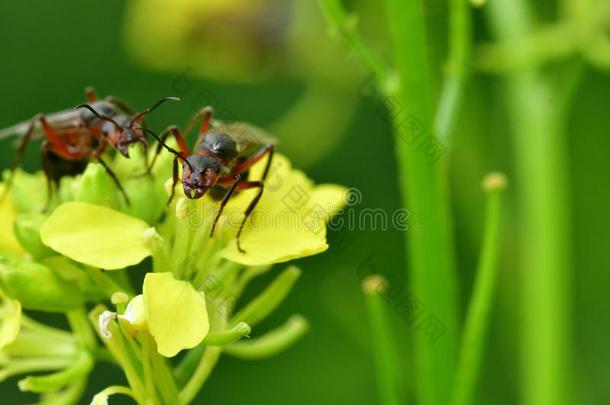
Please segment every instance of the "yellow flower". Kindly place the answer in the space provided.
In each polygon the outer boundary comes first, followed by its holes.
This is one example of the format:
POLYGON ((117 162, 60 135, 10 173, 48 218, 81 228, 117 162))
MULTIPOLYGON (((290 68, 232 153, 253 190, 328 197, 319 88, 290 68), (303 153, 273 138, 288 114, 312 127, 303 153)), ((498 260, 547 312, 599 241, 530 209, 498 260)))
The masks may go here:
MULTIPOLYGON (((304 173, 291 167, 290 161, 280 154, 276 154, 270 172, 263 195, 250 221, 248 221, 241 236, 241 246, 247 253, 238 252, 236 241, 232 240, 222 252, 223 257, 234 262, 251 266, 284 262, 294 259, 320 253, 328 249, 326 241, 326 223, 345 203, 346 189, 341 186, 329 184, 316 186, 304 173)), ((243 217, 235 214, 244 212, 254 194, 251 190, 239 195, 227 205, 227 212, 224 216, 224 225, 236 230, 243 217)), ((264 169, 264 164, 257 164, 251 171, 250 179, 259 179, 264 169)))
MULTIPOLYGON (((326 222, 344 205, 346 192, 344 187, 330 184, 317 186, 300 171, 292 168, 288 159, 280 154, 276 154, 266 183, 263 195, 251 218, 247 223, 241 236, 241 243, 246 253, 238 251, 235 237, 218 253, 223 257, 234 262, 251 266, 278 263, 323 252, 329 247, 326 241, 326 222)), ((70 202, 59 206, 41 227, 41 238, 44 243, 56 251, 76 261, 107 270, 118 269, 137 264, 152 253, 150 240, 159 237, 145 222, 106 207, 76 202, 70 202)), ((227 205, 224 213, 220 220, 215 238, 222 233, 234 236, 243 218, 243 214, 257 190, 247 190, 236 195, 227 205)), ((196 202, 197 211, 205 214, 208 224, 219 204, 206 197, 196 202)), ((264 159, 251 169, 250 179, 260 178, 265 164, 264 159)), ((209 229, 198 229, 194 227, 193 232, 206 234, 209 229)))
MULTIPOLYGON (((13 229, 13 225, 17 214, 9 194, 0 204, 0 251, 2 252, 22 254, 25 253, 15 237, 13 229)), ((2 196, 4 192, 4 185, 0 183, 0 196, 2 196)))
POLYGON ((143 294, 133 298, 129 304, 124 314, 118 316, 129 322, 135 330, 140 331, 148 330, 155 340, 159 354, 168 357, 174 357, 180 350, 193 348, 203 341, 209 331, 209 324, 205 296, 203 292, 198 291, 188 282, 175 279, 172 273, 148 273, 145 278, 143 288, 143 294))

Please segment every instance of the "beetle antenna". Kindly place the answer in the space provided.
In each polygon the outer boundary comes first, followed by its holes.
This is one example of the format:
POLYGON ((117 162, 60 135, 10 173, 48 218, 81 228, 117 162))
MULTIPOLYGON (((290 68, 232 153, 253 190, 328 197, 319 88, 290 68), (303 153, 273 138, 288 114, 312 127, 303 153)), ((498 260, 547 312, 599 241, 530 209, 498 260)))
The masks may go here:
POLYGON ((117 128, 117 129, 121 130, 122 128, 115 120, 108 116, 100 114, 92 107, 88 104, 82 104, 77 106, 73 109, 78 109, 83 108, 87 109, 100 119, 106 121, 113 123, 117 128))
POLYGON ((173 101, 171 102, 180 101, 180 98, 176 97, 164 97, 152 106, 137 114, 133 117, 129 125, 129 128, 132 128, 136 121, 140 119, 144 116, 148 114, 153 111, 161 105, 166 102, 173 101))
POLYGON ((152 131, 146 128, 141 128, 142 130, 151 135, 167 150, 178 158, 180 159, 187 164, 192 171, 194 171, 194 169, 188 160, 179 152, 169 146, 162 140, 161 140, 159 136, 152 131))

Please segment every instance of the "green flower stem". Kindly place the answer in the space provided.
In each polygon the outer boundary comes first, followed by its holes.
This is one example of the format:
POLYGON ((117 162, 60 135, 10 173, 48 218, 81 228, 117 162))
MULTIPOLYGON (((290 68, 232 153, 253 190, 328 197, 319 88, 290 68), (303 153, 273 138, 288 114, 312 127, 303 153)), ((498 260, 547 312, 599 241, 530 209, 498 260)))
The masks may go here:
POLYGON ((284 325, 266 334, 259 338, 248 341, 235 343, 222 347, 225 353, 235 357, 251 360, 260 359, 270 357, 283 351, 290 346, 307 332, 309 325, 306 319, 299 315, 295 315, 288 320, 284 325))
POLYGON ((472 35, 472 27, 469 0, 450 0, 449 35, 449 58, 448 75, 443 87, 436 117, 435 128, 438 137, 441 142, 447 145, 451 143, 451 136, 454 130, 459 111, 469 74, 471 61, 472 35))
POLYGON ((82 396, 85 389, 87 385, 88 379, 87 377, 82 377, 69 384, 62 392, 55 394, 50 394, 41 398, 39 405, 73 405, 78 403, 82 396))
MULTIPOLYGON (((554 90, 541 69, 531 68, 512 72, 506 78, 506 93, 515 146, 516 174, 521 249, 520 268, 523 292, 522 312, 522 403, 526 405, 558 405, 572 403, 570 337, 570 262, 569 224, 568 155, 563 111, 551 101, 555 98, 554 90)), ((531 36, 536 25, 528 2, 521 0, 500 0, 490 2, 486 8, 493 32, 502 43, 514 43, 531 36)))
POLYGON ((247 322, 249 326, 254 326, 266 318, 269 314, 274 311, 287 295, 302 272, 296 266, 290 266, 285 270, 259 295, 233 317, 229 323, 233 327, 241 322, 247 322))
POLYGON ((179 279, 188 279, 191 274, 187 274, 188 270, 187 260, 189 259, 189 254, 193 232, 192 231, 189 224, 188 213, 192 204, 184 199, 184 197, 180 197, 177 203, 176 213, 177 217, 175 231, 175 235, 172 250, 172 262, 174 265, 174 269, 172 269, 179 279))
POLYGON ((89 276, 94 282, 103 292, 106 296, 110 298, 115 292, 127 292, 124 287, 120 285, 112 279, 103 271, 89 266, 83 266, 85 270, 89 276))
POLYGON ((109 350, 103 347, 97 347, 92 350, 91 349, 91 353, 96 360, 100 362, 112 363, 116 363, 114 358, 109 350))
POLYGON ((62 341, 68 344, 74 344, 74 336, 66 331, 54 328, 41 323, 32 319, 25 315, 22 315, 21 324, 23 330, 28 330, 33 332, 38 335, 46 337, 51 340, 62 341))
MULTIPOLYGON (((180 384, 187 375, 188 379, 179 394, 179 404, 185 405, 190 403, 196 396, 214 368, 222 352, 222 348, 218 346, 209 346, 201 344, 189 352, 183 361, 176 370, 176 380, 180 384), (196 367, 192 368, 196 360, 198 360, 196 367), (190 370, 194 370, 191 375, 190 370)), ((223 330, 227 327, 227 320, 225 316, 220 315, 217 310, 208 311, 210 318, 210 324, 215 326, 216 329, 223 330)), ((232 308, 226 308, 227 314, 231 313, 232 308)))
POLYGON ((404 404, 404 401, 400 401, 397 383, 398 371, 396 346, 392 336, 391 328, 389 324, 387 307, 380 294, 385 286, 386 281, 380 275, 371 275, 364 280, 363 285, 363 289, 365 296, 369 318, 372 341, 373 353, 375 358, 377 382, 379 391, 380 404, 385 405, 393 405, 404 404))
POLYGON ((106 388, 100 392, 95 396, 94 400, 91 405, 99 405, 100 403, 96 402, 96 398, 104 398, 111 395, 120 394, 128 396, 137 401, 137 397, 135 396, 133 390, 127 387, 121 386, 114 385, 116 386, 110 386, 106 388))
POLYGON ((127 343, 127 347, 129 351, 136 361, 143 364, 144 361, 143 356, 143 351, 134 338, 131 333, 130 326, 129 322, 122 318, 117 319, 117 324, 121 333, 123 337, 122 340, 127 343))
POLYGON ((179 392, 173 375, 169 369, 168 365, 165 359, 153 350, 152 361, 152 367, 156 383, 160 385, 161 393, 167 404, 173 404, 178 403, 179 397, 179 392))
POLYGON ((473 293, 471 297, 461 344, 460 354, 453 396, 453 405, 472 405, 480 372, 485 347, 485 343, 495 291, 498 256, 498 252, 500 245, 500 232, 502 217, 502 192, 506 184, 506 180, 503 175, 495 173, 489 175, 484 182, 484 188, 488 195, 485 219, 485 229, 483 235, 483 240, 473 293))
POLYGON ((142 347, 142 356, 141 358, 143 369, 144 384, 146 393, 146 403, 158 405, 163 403, 157 396, 157 386, 162 386, 164 382, 160 381, 155 382, 153 375, 151 363, 151 358, 152 354, 151 352, 150 335, 147 333, 143 333, 142 338, 143 342, 142 347))
POLYGON ((192 349, 188 350, 184 356, 178 364, 174 369, 174 373, 176 384, 180 387, 184 387, 188 380, 194 373, 201 360, 207 345, 202 343, 192 349))
POLYGON ((71 366, 58 372, 52 374, 41 376, 29 376, 19 381, 18 385, 21 391, 29 391, 37 393, 42 393, 56 391, 71 383, 76 379, 87 375, 93 367, 93 360, 87 352, 82 352, 81 354, 71 366))
POLYGON ((228 344, 233 343, 250 334, 251 330, 250 326, 246 322, 241 322, 237 324, 237 325, 230 329, 222 331, 210 332, 206 337, 203 343, 207 345, 214 346, 223 346, 228 344))
MULTIPOLYGON (((96 328, 97 333, 122 369, 133 392, 133 396, 137 399, 139 403, 143 403, 143 399, 146 397, 145 393, 145 389, 140 377, 138 369, 132 361, 125 346, 119 326, 116 322, 111 322, 108 327, 109 331, 113 334, 109 339, 102 336, 100 331, 96 328)), ((105 309, 103 306, 99 306, 89 313, 89 317, 90 321, 93 325, 97 325, 99 316, 105 309)))
POLYGON ((385 91, 389 91, 395 87, 395 78, 390 73, 390 69, 386 66, 385 62, 367 47, 354 28, 352 24, 349 23, 347 14, 339 0, 319 0, 319 3, 331 28, 336 35, 340 35, 345 42, 355 51, 368 66, 378 79, 385 91))
POLYGON ((57 339, 53 336, 43 335, 27 330, 20 331, 17 339, 8 347, 3 350, 14 357, 48 357, 73 359, 77 356, 78 352, 76 343, 74 339, 67 341, 61 339, 57 339))
POLYGON ((59 370, 70 366, 74 361, 74 359, 56 358, 28 358, 26 359, 10 359, 8 365, 4 366, 0 366, 0 382, 12 376, 20 374, 25 374, 35 372, 59 370))
POLYGON ((77 337, 85 347, 89 349, 93 348, 97 346, 97 342, 94 334, 87 319, 86 313, 84 309, 76 309, 78 310, 73 310, 66 313, 67 318, 70 325, 72 329, 77 337))
MULTIPOLYGON (((442 159, 434 164, 428 162, 426 152, 400 138, 403 131, 402 122, 406 115, 410 115, 423 125, 426 137, 432 137, 432 97, 430 89, 426 31, 421 0, 386 0, 389 29, 393 44, 393 55, 398 78, 388 74, 360 41, 354 41, 345 34, 353 32, 348 27, 346 16, 338 0, 320 0, 330 24, 338 28, 349 45, 360 54, 376 76, 381 89, 392 103, 389 108, 398 106, 400 114, 393 114, 395 134, 395 142, 399 166, 399 179, 403 203, 417 218, 422 227, 409 236, 408 250, 415 295, 425 304, 430 312, 445 326, 446 332, 434 345, 430 345, 424 333, 418 333, 415 337, 418 397, 420 405, 444 405, 449 402, 455 369, 458 329, 457 305, 452 228, 450 217, 450 200, 447 182, 446 162, 442 159)), ((467 58, 467 44, 458 39, 454 49, 460 49, 461 62, 467 58)))
POLYGON ((141 353, 140 360, 143 366, 144 378, 144 382, 148 395, 147 400, 160 404, 176 404, 178 401, 178 393, 173 376, 169 370, 166 362, 157 352, 156 347, 149 333, 145 332, 141 334, 141 353))
MULTIPOLYGON (((444 405, 449 403, 453 382, 457 352, 458 320, 452 227, 450 216, 450 197, 447 184, 446 160, 442 158, 433 165, 429 162, 425 153, 414 144, 410 144, 401 138, 403 114, 391 114, 395 120, 395 142, 398 159, 400 187, 404 206, 411 211, 421 225, 420 229, 409 234, 408 247, 413 293, 446 328, 445 334, 431 346, 425 333, 415 333, 415 359, 418 391, 417 396, 419 405, 444 405)), ((393 46, 394 61, 399 75, 400 86, 395 101, 409 114, 416 118, 423 125, 426 137, 435 135, 428 132, 432 129, 432 96, 430 90, 425 21, 420 0, 386 0, 387 15, 393 46)))
POLYGON ((189 404, 196 396, 214 368, 220 356, 222 351, 221 347, 207 346, 200 361, 191 378, 180 392, 179 399, 180 397, 180 404, 189 404))

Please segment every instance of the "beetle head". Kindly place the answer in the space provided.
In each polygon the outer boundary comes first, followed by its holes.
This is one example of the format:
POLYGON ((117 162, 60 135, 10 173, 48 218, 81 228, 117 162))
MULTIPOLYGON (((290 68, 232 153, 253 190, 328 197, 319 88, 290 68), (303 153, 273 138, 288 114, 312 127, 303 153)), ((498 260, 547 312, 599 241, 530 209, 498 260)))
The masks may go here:
POLYGON ((117 132, 115 144, 116 148, 124 157, 129 158, 129 146, 136 143, 140 143, 143 147, 145 152, 148 148, 148 142, 145 137, 140 130, 136 128, 122 127, 120 131, 117 132))
POLYGON ((200 198, 211 188, 217 183, 223 166, 215 159, 210 157, 194 155, 188 158, 183 165, 183 176, 182 181, 185 194, 189 199, 196 199, 200 198))

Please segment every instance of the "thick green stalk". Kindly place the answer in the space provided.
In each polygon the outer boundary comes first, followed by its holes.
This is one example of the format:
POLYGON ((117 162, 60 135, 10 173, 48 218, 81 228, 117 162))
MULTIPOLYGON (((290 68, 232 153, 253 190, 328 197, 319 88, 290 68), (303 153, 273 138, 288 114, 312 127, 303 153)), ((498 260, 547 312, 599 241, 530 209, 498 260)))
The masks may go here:
MULTIPOLYGON (((519 227, 522 254, 520 269, 523 290, 522 315, 522 397, 524 405, 558 405, 570 403, 570 319, 569 281, 570 275, 568 184, 566 142, 561 110, 554 102, 555 91, 539 69, 531 68, 510 73, 506 81, 506 91, 512 128, 516 162, 516 181, 520 219, 519 227)), ((523 0, 494 0, 487 6, 488 14, 493 31, 499 40, 507 43, 516 42, 531 35, 533 31, 529 5, 523 0)))
POLYGON ((443 86, 435 121, 435 127, 438 138, 443 143, 449 145, 451 141, 451 136, 454 131, 470 70, 472 41, 472 27, 470 11, 470 5, 468 0, 450 0, 450 13, 448 73, 443 86))
POLYGON ((495 292, 498 252, 500 245, 500 232, 502 216, 502 191, 506 185, 506 180, 503 174, 493 173, 485 178, 483 187, 488 194, 485 218, 485 228, 483 236, 483 240, 473 292, 470 301, 460 349, 460 355, 454 388, 453 405, 467 405, 472 404, 480 372, 492 306, 495 292))
MULTIPOLYGON (((427 328, 417 330, 415 334, 415 355, 418 403, 422 405, 445 405, 449 403, 455 369, 458 330, 456 288, 452 229, 449 212, 449 197, 445 162, 443 158, 435 162, 431 162, 425 150, 420 147, 422 140, 410 143, 401 136, 405 131, 402 114, 392 114, 395 121, 395 140, 399 166, 399 180, 403 202, 422 227, 408 235, 408 257, 414 294, 428 310, 428 317, 432 316, 446 327, 444 335, 432 343, 427 328)), ((430 91, 426 30, 420 0, 386 0, 390 31, 393 41, 393 52, 400 83, 400 87, 395 100, 405 113, 420 122, 425 132, 420 137, 425 137, 431 142, 435 142, 432 123, 432 98, 430 91)))
POLYGON ((364 280, 363 286, 371 328, 372 346, 375 358, 377 379, 380 401, 381 405, 397 405, 402 403, 399 397, 399 390, 397 385, 398 369, 396 348, 388 318, 388 310, 387 305, 380 295, 385 288, 385 281, 382 276, 376 275, 372 275, 364 280))

